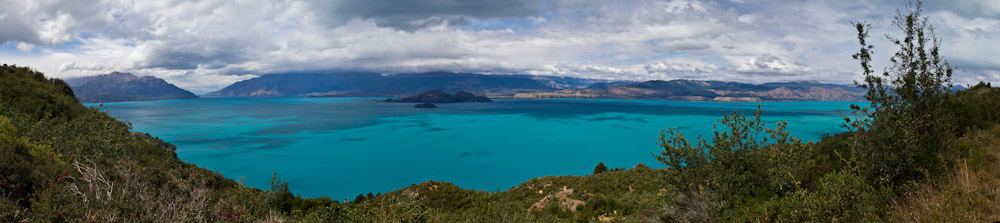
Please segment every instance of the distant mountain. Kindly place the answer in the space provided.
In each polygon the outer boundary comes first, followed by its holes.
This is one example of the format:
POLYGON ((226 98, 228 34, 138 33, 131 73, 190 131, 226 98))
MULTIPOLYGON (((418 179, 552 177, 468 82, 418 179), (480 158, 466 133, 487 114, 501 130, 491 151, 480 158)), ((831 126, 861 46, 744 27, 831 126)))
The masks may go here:
POLYGON ((738 101, 754 101, 809 100, 832 101, 853 101, 864 100, 864 90, 853 86, 847 85, 828 84, 815 82, 786 82, 758 84, 760 85, 732 82, 685 80, 674 80, 670 81, 653 81, 610 87, 607 92, 613 96, 627 98, 639 98, 689 100, 738 101))
POLYGON ((432 89, 439 89, 447 92, 462 91, 481 93, 493 98, 608 98, 710 101, 771 101, 794 100, 851 101, 863 100, 864 91, 853 86, 820 83, 816 82, 789 82, 756 84, 716 81, 682 80, 637 82, 621 81, 612 82, 601 80, 561 77, 522 75, 489 75, 465 73, 431 72, 433 73, 402 74, 385 76, 375 73, 334 73, 328 74, 300 73, 264 75, 260 77, 235 83, 221 90, 207 94, 213 96, 301 95, 322 97, 329 96, 410 96, 432 89))
POLYGON ((66 80, 79 100, 84 103, 109 102, 162 100, 199 98, 195 94, 177 87, 176 86, 156 77, 146 76, 139 77, 128 73, 113 72, 113 73, 95 76, 70 79, 66 80))
POLYGON ((603 90, 607 90, 613 87, 627 85, 631 84, 635 84, 637 82, 627 81, 615 81, 613 82, 605 82, 595 83, 585 88, 586 89, 603 90))
POLYGON ((530 75, 489 75, 465 73, 432 72, 426 73, 389 75, 385 76, 375 73, 331 73, 327 74, 305 73, 271 74, 235 83, 221 90, 209 93, 208 96, 249 96, 282 95, 335 96, 392 96, 417 94, 432 89, 439 89, 451 92, 460 90, 495 95, 511 95, 524 92, 548 92, 564 89, 577 89, 586 87, 602 81, 597 80, 563 77, 534 76, 530 75))

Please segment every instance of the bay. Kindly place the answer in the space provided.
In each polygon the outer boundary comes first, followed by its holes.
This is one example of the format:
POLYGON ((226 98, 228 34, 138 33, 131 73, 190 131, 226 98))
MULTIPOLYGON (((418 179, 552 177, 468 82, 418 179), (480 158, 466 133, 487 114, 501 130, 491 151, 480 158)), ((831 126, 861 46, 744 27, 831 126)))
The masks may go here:
MULTIPOLYGON (((383 193, 430 180, 451 182, 461 187, 489 191, 504 190, 535 177, 555 175, 583 175, 591 173, 599 161, 610 167, 632 167, 639 163, 657 168, 663 167, 650 155, 659 151, 656 141, 661 129, 676 127, 691 139, 700 134, 710 136, 715 122, 725 111, 744 110, 747 114, 757 109, 758 103, 596 99, 499 99, 492 103, 466 103, 440 104, 434 109, 418 109, 407 103, 388 103, 368 101, 372 98, 244 97, 205 97, 199 99, 108 103, 102 105, 111 115, 132 123, 134 131, 146 132, 178 146, 177 153, 182 160, 219 172, 232 180, 244 177, 250 186, 267 190, 274 172, 287 182, 293 192, 308 197, 328 196, 337 200, 350 199, 363 192, 383 193)), ((842 114, 853 102, 809 102, 761 102, 764 119, 772 129, 776 121, 786 121, 793 136, 815 141, 824 135, 842 132, 842 114)))

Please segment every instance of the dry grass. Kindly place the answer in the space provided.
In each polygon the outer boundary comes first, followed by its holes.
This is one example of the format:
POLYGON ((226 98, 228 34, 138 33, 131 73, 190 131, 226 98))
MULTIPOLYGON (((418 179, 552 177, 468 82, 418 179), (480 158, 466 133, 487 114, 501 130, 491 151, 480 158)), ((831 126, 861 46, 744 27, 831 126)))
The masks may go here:
POLYGON ((951 171, 939 179, 928 181, 915 185, 898 201, 895 210, 895 214, 901 222, 991 222, 1000 221, 1000 125, 988 131, 979 131, 958 141, 971 145, 967 154, 955 160, 955 164, 951 171))

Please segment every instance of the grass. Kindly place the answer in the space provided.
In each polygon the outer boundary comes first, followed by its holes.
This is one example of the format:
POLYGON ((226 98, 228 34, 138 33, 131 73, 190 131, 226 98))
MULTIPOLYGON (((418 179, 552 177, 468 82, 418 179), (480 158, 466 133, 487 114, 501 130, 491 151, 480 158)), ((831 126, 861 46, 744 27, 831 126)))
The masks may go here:
POLYGON ((959 140, 953 147, 963 152, 953 159, 953 166, 951 171, 933 180, 928 180, 911 186, 896 203, 894 211, 900 222, 991 222, 1000 220, 1000 161, 1000 125, 988 130, 975 132, 959 140))

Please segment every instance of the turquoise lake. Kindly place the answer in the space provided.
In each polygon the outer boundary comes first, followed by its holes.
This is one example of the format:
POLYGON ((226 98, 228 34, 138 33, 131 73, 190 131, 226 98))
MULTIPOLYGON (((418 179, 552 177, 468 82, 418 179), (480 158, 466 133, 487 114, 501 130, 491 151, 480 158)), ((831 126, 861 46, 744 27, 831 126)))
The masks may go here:
MULTIPOLYGON (((132 123, 134 131, 147 132, 178 146, 177 154, 182 160, 219 172, 232 179, 244 177, 250 186, 267 189, 275 171, 298 194, 309 197, 328 196, 337 200, 350 199, 363 192, 383 193, 430 180, 453 182, 460 187, 491 191, 508 189, 532 178, 553 175, 589 175, 599 161, 610 167, 631 167, 639 163, 655 167, 663 167, 650 155, 661 150, 655 143, 661 129, 677 127, 691 139, 700 134, 711 135, 713 122, 722 117, 722 111, 743 110, 748 113, 757 108, 758 103, 742 103, 593 99, 499 99, 492 103, 469 103, 439 104, 437 109, 416 109, 409 103, 388 103, 367 101, 371 98, 243 97, 207 97, 192 100, 104 103, 111 115, 132 123)), ((853 102, 762 102, 764 119, 772 129, 775 122, 785 120, 793 136, 815 141, 826 134, 843 132, 842 116, 853 102)))

